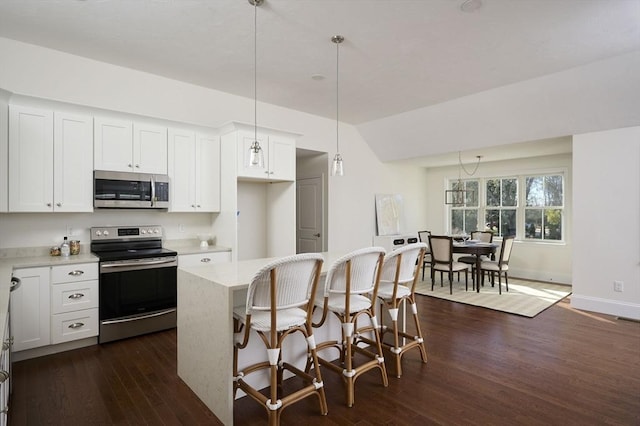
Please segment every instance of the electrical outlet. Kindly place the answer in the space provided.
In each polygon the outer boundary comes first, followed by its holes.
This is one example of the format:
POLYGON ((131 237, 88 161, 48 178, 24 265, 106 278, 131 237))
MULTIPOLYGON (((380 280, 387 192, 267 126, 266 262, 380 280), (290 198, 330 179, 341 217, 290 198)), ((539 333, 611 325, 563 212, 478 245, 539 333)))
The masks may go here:
POLYGON ((619 292, 623 292, 624 290, 624 283, 623 281, 619 281, 615 280, 613 284, 614 284, 614 291, 619 292))
POLYGON ((185 232, 184 225, 185 224, 179 224, 179 225, 178 229, 180 233, 184 233, 185 232))

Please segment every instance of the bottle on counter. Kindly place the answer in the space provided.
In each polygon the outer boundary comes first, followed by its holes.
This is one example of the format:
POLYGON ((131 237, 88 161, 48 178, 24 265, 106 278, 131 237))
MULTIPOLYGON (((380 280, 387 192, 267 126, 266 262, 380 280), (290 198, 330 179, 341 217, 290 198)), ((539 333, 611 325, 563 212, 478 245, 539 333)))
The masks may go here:
POLYGON ((60 248, 60 254, 63 256, 68 257, 70 254, 70 246, 67 237, 65 236, 62 244, 60 248))

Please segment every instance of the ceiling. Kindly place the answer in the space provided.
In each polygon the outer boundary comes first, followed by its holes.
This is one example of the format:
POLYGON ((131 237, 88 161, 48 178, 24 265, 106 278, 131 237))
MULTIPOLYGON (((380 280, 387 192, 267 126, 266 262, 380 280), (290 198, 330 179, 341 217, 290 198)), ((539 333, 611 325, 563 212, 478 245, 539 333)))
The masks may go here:
MULTIPOLYGON (((640 49, 640 0, 267 0, 257 9, 257 96, 259 101, 331 118, 336 118, 336 46, 330 39, 335 34, 342 34, 346 41, 340 46, 339 87, 339 120, 356 125, 632 52, 640 49)), ((254 97, 254 6, 243 0, 0 0, 0 36, 159 75, 250 98, 254 97)))

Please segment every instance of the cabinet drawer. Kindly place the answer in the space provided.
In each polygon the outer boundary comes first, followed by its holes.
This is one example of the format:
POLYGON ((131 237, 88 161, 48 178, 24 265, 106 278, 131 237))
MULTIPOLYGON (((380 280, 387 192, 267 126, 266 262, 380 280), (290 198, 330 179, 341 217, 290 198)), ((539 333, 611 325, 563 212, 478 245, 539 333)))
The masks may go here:
POLYGON ((51 338, 52 344, 55 344, 96 336, 98 335, 98 328, 99 308, 93 308, 84 310, 58 314, 52 315, 51 324, 51 338))
POLYGON ((178 258, 179 266, 182 267, 200 266, 215 263, 231 262, 231 251, 226 251, 224 252, 213 252, 201 253, 185 255, 180 255, 178 258))
POLYGON ((85 263, 83 264, 72 264, 52 267, 51 274, 51 280, 52 284, 61 283, 82 281, 93 280, 97 280, 99 274, 98 267, 98 263, 85 263))
POLYGON ((51 291, 51 302, 52 314, 56 314, 98 307, 99 289, 98 280, 58 284, 52 286, 51 291))

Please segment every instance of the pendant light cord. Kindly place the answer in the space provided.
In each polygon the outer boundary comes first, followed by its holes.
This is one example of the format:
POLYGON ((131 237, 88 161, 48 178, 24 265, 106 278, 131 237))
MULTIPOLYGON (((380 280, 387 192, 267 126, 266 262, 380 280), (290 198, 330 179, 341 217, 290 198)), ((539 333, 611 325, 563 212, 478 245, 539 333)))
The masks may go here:
POLYGON ((258 2, 259 1, 255 0, 253 4, 254 4, 254 141, 257 142, 257 10, 258 2))
POLYGON ((459 164, 461 168, 468 176, 472 176, 477 172, 481 158, 483 157, 481 156, 476 156, 477 160, 475 167, 472 172, 467 171, 467 170, 464 166, 461 159, 461 153, 459 150, 459 164))
POLYGON ((336 138, 337 154, 341 153, 340 152, 339 147, 339 48, 340 42, 337 42, 336 45, 336 138))

